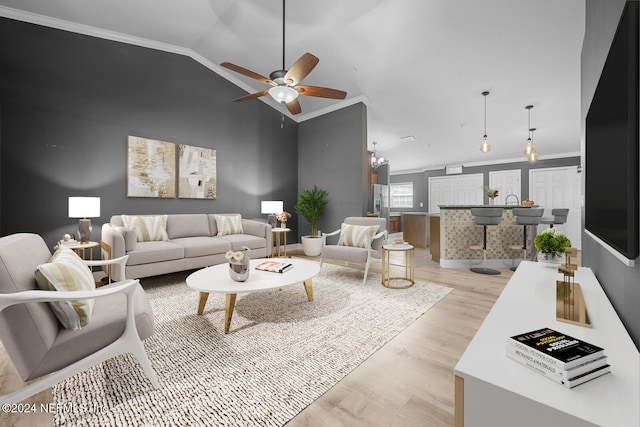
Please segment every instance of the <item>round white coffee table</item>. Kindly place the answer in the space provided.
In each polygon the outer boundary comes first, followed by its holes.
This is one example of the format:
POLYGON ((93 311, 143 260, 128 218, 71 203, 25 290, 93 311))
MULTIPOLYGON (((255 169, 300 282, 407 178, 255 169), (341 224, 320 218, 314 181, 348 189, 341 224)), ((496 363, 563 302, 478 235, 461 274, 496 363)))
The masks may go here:
POLYGON ((382 246, 382 285, 388 288, 397 289, 405 289, 415 285, 414 276, 414 247, 407 243, 388 243, 382 246), (405 256, 405 273, 404 277, 390 277, 390 254, 397 251, 398 252, 404 252, 405 256), (400 281, 404 281, 405 285, 403 286, 394 286, 391 284, 393 280, 400 281))
POLYGON ((230 278, 229 267, 227 263, 205 268, 191 274, 186 279, 187 286, 199 292, 198 315, 202 315, 209 293, 226 293, 224 334, 228 333, 230 326, 236 299, 237 293, 249 293, 276 289, 295 284, 303 283, 307 294, 308 301, 313 302, 312 278, 318 275, 320 271, 320 266, 318 262, 301 259, 283 258, 269 258, 268 261, 280 261, 292 264, 292 268, 282 273, 255 270, 255 266, 267 259, 252 259, 250 263, 250 271, 249 278, 243 282, 237 282, 230 278))

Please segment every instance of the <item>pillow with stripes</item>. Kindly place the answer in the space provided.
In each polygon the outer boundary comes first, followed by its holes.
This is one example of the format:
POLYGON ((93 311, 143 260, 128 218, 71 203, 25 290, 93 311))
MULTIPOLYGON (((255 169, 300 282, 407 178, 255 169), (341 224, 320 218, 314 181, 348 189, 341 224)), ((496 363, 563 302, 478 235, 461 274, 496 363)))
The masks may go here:
POLYGON ((337 245, 340 246, 346 246, 367 248, 369 243, 377 231, 378 231, 379 225, 365 226, 348 224, 342 223, 340 235, 337 245))

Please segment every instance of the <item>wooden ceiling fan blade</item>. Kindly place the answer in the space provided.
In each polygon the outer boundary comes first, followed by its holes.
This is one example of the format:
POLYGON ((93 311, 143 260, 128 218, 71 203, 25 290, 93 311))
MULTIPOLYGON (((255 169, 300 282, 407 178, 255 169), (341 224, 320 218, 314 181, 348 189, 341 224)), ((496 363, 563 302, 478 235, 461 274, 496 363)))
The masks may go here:
POLYGON ((305 53, 292 65, 284 77, 284 83, 290 86, 294 86, 301 82, 313 69, 318 63, 319 59, 315 56, 309 53, 305 53))
POLYGON ((287 108, 293 115, 301 113, 301 107, 299 102, 297 98, 285 104, 287 108))
POLYGON ((235 99, 231 102, 240 102, 258 98, 269 94, 269 90, 267 90, 260 92, 251 94, 241 97, 235 99))
POLYGON ((345 99, 347 94, 345 91, 335 89, 313 86, 308 86, 296 86, 295 89, 301 95, 317 97, 336 99, 345 99))
POLYGON ((246 76, 262 82, 271 85, 276 85, 276 83, 266 77, 247 69, 228 62, 224 62, 220 64, 221 66, 246 76))

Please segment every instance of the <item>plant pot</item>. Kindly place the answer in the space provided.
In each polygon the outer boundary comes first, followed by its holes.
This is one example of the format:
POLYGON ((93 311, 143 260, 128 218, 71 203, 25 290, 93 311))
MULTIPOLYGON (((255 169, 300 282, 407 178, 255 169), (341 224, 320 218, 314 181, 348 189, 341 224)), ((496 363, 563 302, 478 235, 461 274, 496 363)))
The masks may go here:
POLYGON ((565 258, 564 254, 554 254, 550 253, 538 252, 537 257, 537 261, 549 267, 557 267, 565 262, 565 258))
POLYGON ((318 256, 321 254, 324 242, 324 238, 320 236, 302 236, 301 239, 304 253, 308 256, 318 256))

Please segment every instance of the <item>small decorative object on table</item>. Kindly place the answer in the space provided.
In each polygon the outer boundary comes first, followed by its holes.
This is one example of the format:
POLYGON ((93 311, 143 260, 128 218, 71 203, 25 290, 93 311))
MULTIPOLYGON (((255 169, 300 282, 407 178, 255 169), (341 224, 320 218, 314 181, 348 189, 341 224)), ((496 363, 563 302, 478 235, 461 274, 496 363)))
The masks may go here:
POLYGON ((250 249, 246 246, 242 246, 242 251, 234 251, 230 250, 226 252, 225 256, 229 263, 229 272, 230 276, 233 280, 241 282, 247 280, 249 276, 250 268, 250 260, 249 256, 244 253, 250 249))
POLYGON ((277 215, 277 219, 281 222, 281 224, 280 228, 287 228, 286 225, 287 220, 291 217, 291 214, 289 212, 283 211, 277 215))
POLYGON ((536 203, 534 201, 529 199, 526 199, 522 201, 522 205, 527 206, 532 206, 536 203))
POLYGON ((489 199, 489 204, 492 205, 494 204, 494 200, 499 194, 499 190, 500 189, 496 188, 485 187, 486 194, 489 199))
POLYGON ((534 238, 534 244, 537 250, 539 251, 537 256, 538 262, 547 264, 551 267, 556 267, 564 262, 564 255, 565 249, 571 247, 571 241, 566 237, 564 233, 556 228, 548 228, 534 238))

